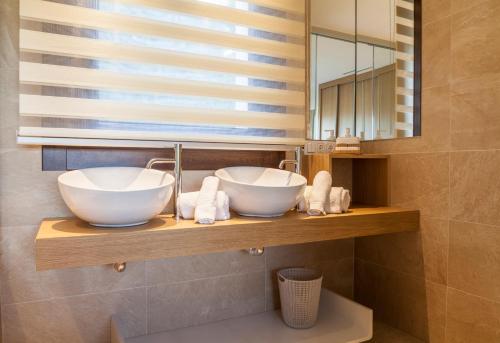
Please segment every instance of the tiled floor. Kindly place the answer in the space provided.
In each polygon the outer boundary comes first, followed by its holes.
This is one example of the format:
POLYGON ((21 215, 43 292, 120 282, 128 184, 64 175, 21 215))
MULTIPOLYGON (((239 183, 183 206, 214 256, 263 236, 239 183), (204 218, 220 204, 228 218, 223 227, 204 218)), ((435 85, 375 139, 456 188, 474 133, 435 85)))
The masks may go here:
POLYGON ((380 322, 374 322, 374 335, 373 339, 368 342, 371 343, 424 343, 420 340, 399 330, 387 325, 380 322))

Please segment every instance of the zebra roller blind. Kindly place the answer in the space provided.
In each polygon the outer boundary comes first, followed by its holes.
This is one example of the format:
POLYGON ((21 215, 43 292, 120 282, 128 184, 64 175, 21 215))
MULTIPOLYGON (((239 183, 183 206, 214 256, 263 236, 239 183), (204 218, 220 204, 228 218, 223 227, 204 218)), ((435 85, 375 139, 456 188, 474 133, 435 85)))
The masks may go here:
POLYGON ((21 29, 20 34, 20 118, 19 137, 98 139, 104 140, 176 141, 295 145, 304 143, 305 133, 305 0, 49 0, 20 0, 21 29))
POLYGON ((415 25, 414 6, 414 0, 396 0, 395 22, 396 64, 396 110, 397 112, 395 137, 412 137, 414 130, 413 118, 415 109, 413 105, 414 103, 414 80, 415 48, 414 29, 415 25))

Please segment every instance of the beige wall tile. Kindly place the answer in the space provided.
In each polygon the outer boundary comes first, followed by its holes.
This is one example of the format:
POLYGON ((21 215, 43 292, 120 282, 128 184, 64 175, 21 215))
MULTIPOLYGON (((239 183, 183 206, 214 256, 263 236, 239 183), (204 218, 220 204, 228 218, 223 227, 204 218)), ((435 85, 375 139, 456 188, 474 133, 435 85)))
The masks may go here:
POLYGON ((13 343, 109 343, 110 337, 110 316, 116 312, 128 324, 126 336, 134 336, 145 334, 147 329, 147 294, 144 288, 123 291, 61 298, 45 301, 21 303, 2 306, 2 314, 4 342, 13 343))
POLYGON ((37 226, 17 226, 15 227, 3 227, 3 239, 1 243, 2 257, 1 261, 2 291, 2 303, 6 304, 39 300, 44 300, 59 297, 89 293, 103 292, 115 290, 119 290, 144 286, 145 282, 144 262, 128 263, 125 273, 115 273, 111 266, 100 266, 88 268, 78 268, 44 271, 35 271, 34 242, 37 231, 37 226))
POLYGON ((425 88, 440 86, 446 86, 450 79, 450 33, 451 21, 450 17, 446 17, 440 20, 435 21, 427 25, 423 26, 422 33, 423 37, 422 44, 422 86, 425 88))
POLYGON ((464 9, 453 14, 451 26, 452 31, 451 40, 451 76, 452 80, 475 77, 500 72, 500 66, 498 63, 498 56, 500 52, 500 38, 497 33, 500 29, 500 21, 497 20, 500 16, 500 3, 496 0, 490 0, 479 2, 470 2, 478 4, 464 9))
MULTIPOLYGON (((451 0, 451 9, 452 13, 454 13, 465 10, 469 8, 477 5, 483 2, 490 1, 488 0, 476 0, 472 1, 468 0, 451 0)), ((429 1, 434 1, 432 0, 426 0, 429 1)))
POLYGON ((444 341, 446 298, 446 286, 426 281, 422 278, 418 278, 405 274, 389 270, 381 266, 358 259, 355 260, 355 299, 373 309, 375 318, 384 322, 389 323, 393 326, 427 342, 436 342, 440 343, 444 341))
POLYGON ((449 286, 458 289, 494 300, 500 303, 500 227, 487 226, 476 224, 456 222, 452 221, 450 228, 449 280, 449 286))
POLYGON ((19 0, 2 0, 0 3, 0 22, 0 68, 17 68, 18 62, 18 49, 19 33, 18 29, 19 25, 19 0))
POLYGON ((408 208, 419 209, 422 215, 446 219, 448 218, 449 190, 449 153, 430 153, 428 154, 411 154, 395 155, 391 156, 391 203, 395 206, 400 206, 408 208))
POLYGON ((500 150, 485 151, 455 152, 451 153, 450 174, 450 204, 451 218, 458 221, 464 221, 495 225, 500 226, 500 150))
POLYGON ((442 284, 446 284, 447 266, 448 236, 448 220, 425 217, 421 217, 421 231, 414 233, 407 233, 357 238, 355 244, 355 254, 356 258, 360 258, 386 267, 393 270, 409 274, 442 284))
POLYGON ((149 288, 149 332, 154 333, 172 329, 196 325, 223 319, 261 312, 265 311, 264 276, 264 271, 206 279, 156 286, 149 288))
POLYGON ((239 251, 193 256, 182 257, 160 260, 146 261, 146 277, 148 285, 164 284, 180 282, 233 274, 240 274, 249 272, 262 271, 265 269, 264 256, 252 256, 246 251, 239 251))
POLYGON ((448 288, 448 294, 446 338, 446 343, 479 343, 500 342, 500 303, 473 296, 459 291, 452 288, 448 288))
POLYGON ((445 18, 451 14, 451 2, 454 0, 422 0, 422 24, 425 25, 438 20, 445 18))
POLYGON ((17 128, 18 122, 18 116, 19 108, 18 104, 19 100, 18 85, 18 68, 4 68, 0 67, 0 128, 2 131, 0 139, 1 149, 11 148, 16 147, 15 142, 15 133, 4 131, 7 129, 17 128))
POLYGON ((451 97, 451 143, 453 149, 462 150, 500 148, 500 117, 498 114, 498 108, 500 108, 500 83, 494 88, 483 88, 467 91, 469 92, 458 92, 451 97))
POLYGON ((67 216, 71 215, 59 194, 57 183, 57 178, 60 172, 41 172, 41 151, 40 147, 24 147, 14 150, 0 152, 0 186, 2 190, 2 197, 0 217, 2 226, 27 225, 35 225, 39 223, 41 219, 48 217, 67 216))

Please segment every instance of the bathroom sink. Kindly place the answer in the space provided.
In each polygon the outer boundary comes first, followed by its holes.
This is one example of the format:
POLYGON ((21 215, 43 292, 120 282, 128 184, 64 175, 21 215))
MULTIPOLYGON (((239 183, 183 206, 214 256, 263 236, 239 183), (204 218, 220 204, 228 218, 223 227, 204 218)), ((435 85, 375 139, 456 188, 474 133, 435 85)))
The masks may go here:
POLYGON ((79 218, 95 226, 112 227, 134 226, 145 223, 163 210, 172 196, 175 179, 169 174, 158 170, 127 167, 107 167, 103 168, 93 168, 70 171, 59 176, 58 183, 61 195, 69 209, 79 218))
POLYGON ((301 175, 283 170, 277 169, 258 167, 228 167, 216 171, 215 174, 220 180, 220 189, 226 192, 230 199, 230 207, 239 214, 244 216, 273 217, 281 216, 286 212, 294 207, 299 201, 306 187, 307 180, 301 175))

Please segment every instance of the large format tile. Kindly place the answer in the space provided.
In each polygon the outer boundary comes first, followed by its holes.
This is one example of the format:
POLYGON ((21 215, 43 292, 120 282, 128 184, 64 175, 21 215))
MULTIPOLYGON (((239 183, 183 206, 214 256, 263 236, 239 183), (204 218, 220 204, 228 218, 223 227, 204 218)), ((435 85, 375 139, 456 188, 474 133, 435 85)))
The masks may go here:
POLYGON ((17 129, 19 113, 19 94, 18 81, 19 73, 18 68, 4 68, 0 67, 0 128, 1 132, 0 143, 1 144, 0 148, 3 149, 15 147, 16 139, 16 135, 11 133, 13 127, 17 129))
POLYGON ((500 39, 498 32, 500 29, 500 3, 496 0, 489 0, 480 2, 474 1, 478 5, 469 7, 453 14, 451 25, 451 54, 452 80, 475 77, 500 72, 500 65, 498 62, 498 57, 500 53, 500 39))
POLYGON ((485 151, 455 152, 451 153, 450 174, 450 215, 453 220, 481 223, 500 226, 500 150, 485 151))
POLYGON ((456 90, 451 98, 451 141, 452 149, 456 149, 463 150, 500 148, 500 117, 497 110, 500 106, 500 76, 499 83, 489 88, 463 89, 465 86, 455 86, 455 88, 463 88, 456 90))
POLYGON ((21 303, 2 306, 2 315, 4 342, 13 343, 109 343, 110 337, 110 316, 116 313, 127 323, 127 336, 134 336, 146 334, 147 330, 147 293, 145 288, 122 291, 61 298, 45 301, 21 303))
POLYGON ((423 39, 422 44, 422 86, 425 88, 440 86, 446 86, 450 79, 450 56, 451 58, 450 46, 451 34, 450 36, 451 19, 449 16, 424 26, 422 30, 423 39))
POLYGON ((406 208, 419 209, 422 215, 446 219, 448 218, 449 190, 449 153, 431 153, 429 154, 411 154, 395 155, 391 156, 391 204, 395 206, 401 206, 406 208))
POLYGON ((421 218, 421 230, 417 232, 386 235, 357 238, 355 244, 355 256, 364 260, 372 262, 386 267, 393 270, 424 278, 431 281, 442 284, 446 284, 447 266, 448 238, 448 220, 430 218, 425 216, 421 218))
POLYGON ((19 52, 19 9, 19 0, 2 0, 0 4, 0 68, 14 68, 18 66, 19 52))
POLYGON ((265 308, 264 283, 264 271, 191 281, 165 285, 160 285, 149 288, 149 332, 154 333, 179 328, 256 313, 263 312, 265 308))
POLYGON ((445 18, 451 14, 451 4, 453 0, 422 0, 422 24, 425 25, 438 20, 445 18))
POLYGON ((446 343, 487 343, 500 342, 500 303, 491 301, 461 292, 452 288, 448 288, 446 339, 446 343))
POLYGON ((173 258, 146 262, 146 277, 148 285, 174 283, 179 282, 232 274, 239 274, 257 271, 263 271, 265 266, 264 261, 264 256, 252 256, 246 251, 239 251, 173 258))
POLYGON ((430 282, 423 279, 390 270, 378 265, 358 259, 356 259, 355 268, 355 300, 373 309, 375 318, 427 342, 444 342, 446 298, 446 286, 430 282))
POLYGON ((500 227, 487 226, 476 224, 457 222, 452 221, 450 225, 450 243, 449 266, 449 285, 454 288, 495 300, 500 303, 500 227))
POLYGON ((35 271, 35 251, 34 242, 37 230, 37 226, 16 226, 12 227, 2 227, 3 239, 1 243, 2 258, 1 262, 2 303, 5 304, 38 300, 44 300, 56 297, 61 297, 89 293, 113 291, 144 286, 144 262, 138 262, 128 263, 125 273, 116 273, 111 266, 100 266, 84 268, 77 268, 43 271, 35 271))
MULTIPOLYGON (((468 0, 451 0, 451 12, 454 13, 465 10, 469 8, 477 5, 483 2, 490 1, 488 0, 476 0, 472 1, 468 0)), ((432 2, 435 0, 423 0, 428 2, 432 2)))
POLYGON ((41 172, 41 151, 40 147, 24 147, 14 150, 5 151, 0 153, 0 185, 2 197, 0 217, 2 226, 25 225, 37 225, 44 217, 49 217, 68 216, 70 213, 59 194, 57 183, 57 178, 60 172, 41 172))

